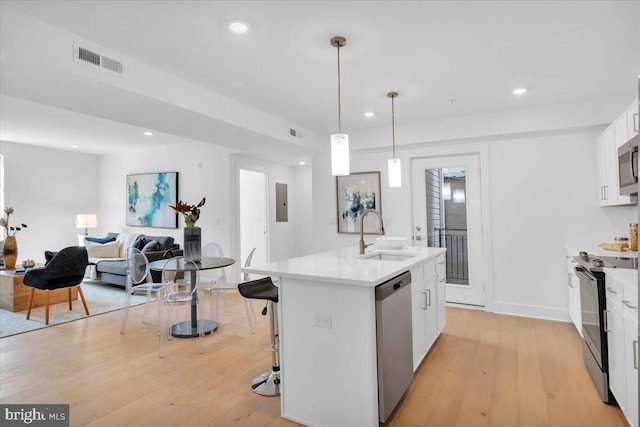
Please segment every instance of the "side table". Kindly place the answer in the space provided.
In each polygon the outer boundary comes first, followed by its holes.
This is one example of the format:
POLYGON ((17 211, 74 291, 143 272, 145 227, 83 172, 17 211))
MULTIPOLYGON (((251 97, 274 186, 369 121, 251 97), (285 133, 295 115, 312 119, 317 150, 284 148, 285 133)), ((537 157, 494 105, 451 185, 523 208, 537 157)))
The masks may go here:
MULTIPOLYGON (((30 287, 25 286, 23 283, 24 272, 17 272, 12 269, 7 270, 0 270, 0 308, 10 311, 17 312, 27 310, 29 301, 30 287)), ((54 304, 68 301, 68 289, 64 288, 50 291, 50 304, 54 304)), ((45 292, 37 292, 34 296, 33 307, 45 306, 45 292)), ((72 287, 71 292, 72 301, 78 299, 77 287, 72 287)))

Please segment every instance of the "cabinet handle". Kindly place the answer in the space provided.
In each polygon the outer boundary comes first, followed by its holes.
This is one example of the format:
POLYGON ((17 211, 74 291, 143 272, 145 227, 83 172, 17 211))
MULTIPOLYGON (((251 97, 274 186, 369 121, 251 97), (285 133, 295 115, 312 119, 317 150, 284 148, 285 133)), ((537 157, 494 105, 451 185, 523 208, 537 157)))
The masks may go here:
POLYGON ((574 288, 574 286, 572 284, 572 274, 570 273, 568 273, 568 285, 570 288, 574 288))
POLYGON ((423 310, 427 310, 430 305, 431 307, 431 290, 429 289, 424 289, 426 290, 422 292, 425 294, 425 306, 423 309, 423 310))
POLYGON ((444 261, 440 261, 439 260, 438 265, 443 265, 446 263, 444 261))
POLYGON ((605 196, 604 200, 608 200, 608 185, 606 185, 605 187, 604 185, 604 190, 605 196))
POLYGON ((638 125, 639 121, 638 119, 639 113, 635 113, 634 115, 633 113, 633 129, 635 133, 637 133, 639 132, 638 125))
POLYGON ((610 332, 610 330, 608 326, 609 322, 608 321, 608 310, 603 310, 604 324, 604 329, 606 332, 610 332))
POLYGON ((441 283, 446 281, 446 279, 444 278, 438 280, 441 282, 441 283))
POLYGON ((638 346, 638 340, 634 340, 632 344, 633 348, 633 353, 634 369, 638 370, 638 346))
POLYGON ((601 193, 601 200, 605 200, 604 197, 604 186, 602 186, 600 187, 601 193))
POLYGON ((613 294, 617 294, 617 290, 616 292, 613 288, 609 287, 606 287, 606 291, 611 293, 613 294))
POLYGON ((622 300, 622 303, 626 306, 631 309, 636 309, 639 307, 631 305, 630 301, 628 300, 622 300))

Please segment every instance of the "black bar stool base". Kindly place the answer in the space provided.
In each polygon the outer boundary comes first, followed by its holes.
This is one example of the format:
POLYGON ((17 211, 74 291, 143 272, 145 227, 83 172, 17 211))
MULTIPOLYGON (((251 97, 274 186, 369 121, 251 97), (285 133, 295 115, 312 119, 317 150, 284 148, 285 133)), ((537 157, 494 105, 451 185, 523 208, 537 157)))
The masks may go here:
MULTIPOLYGON (((171 326, 171 336, 179 338, 190 338, 199 336, 197 326, 192 326, 192 320, 188 320, 178 323, 171 326)), ((204 335, 210 334, 218 329, 218 322, 207 319, 202 320, 204 329, 204 335)))
POLYGON ((279 372, 268 372, 270 373, 265 373, 255 378, 252 382, 251 389, 256 393, 265 396, 280 396, 280 377, 279 372))

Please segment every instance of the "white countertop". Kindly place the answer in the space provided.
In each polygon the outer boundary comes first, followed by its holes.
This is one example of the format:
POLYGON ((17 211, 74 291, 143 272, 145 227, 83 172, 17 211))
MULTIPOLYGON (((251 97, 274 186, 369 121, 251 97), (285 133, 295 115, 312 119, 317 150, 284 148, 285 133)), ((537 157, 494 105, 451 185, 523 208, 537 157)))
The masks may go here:
POLYGON ((614 268, 604 268, 603 270, 606 276, 610 275, 615 277, 629 287, 637 289, 638 287, 638 269, 614 268))
POLYGON ((365 255, 360 255, 357 247, 351 247, 273 262, 263 265, 258 265, 241 268, 242 272, 273 276, 294 278, 359 286, 374 287, 438 255, 446 252, 445 248, 438 248, 406 246, 398 250, 380 250, 373 246, 367 249, 365 255), (363 258, 376 253, 403 255, 413 255, 412 257, 402 261, 392 260, 376 260, 363 258))
POLYGON ((576 255, 581 251, 585 251, 592 255, 597 256, 608 256, 619 257, 634 258, 638 258, 638 251, 625 251, 621 252, 619 251, 605 250, 596 245, 590 245, 584 246, 572 244, 567 246, 565 248, 576 255))

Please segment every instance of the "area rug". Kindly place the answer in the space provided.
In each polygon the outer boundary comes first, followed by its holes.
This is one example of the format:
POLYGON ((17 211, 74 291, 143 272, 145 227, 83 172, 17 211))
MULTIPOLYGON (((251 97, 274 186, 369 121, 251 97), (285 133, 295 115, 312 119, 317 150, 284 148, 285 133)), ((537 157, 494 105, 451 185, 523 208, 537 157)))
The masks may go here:
MULTIPOLYGON (((90 317, 124 308, 125 302, 125 295, 124 288, 93 281, 86 281, 81 285, 90 313, 90 317)), ((0 338, 47 327, 45 323, 45 306, 32 309, 30 321, 26 319, 26 311, 14 312, 0 309, 0 338)), ((58 324, 85 318, 87 317, 80 298, 73 301, 73 310, 68 310, 68 302, 51 305, 49 318, 51 326, 58 324)), ((132 300, 132 305, 143 304, 146 300, 145 296, 133 295, 132 300)))

